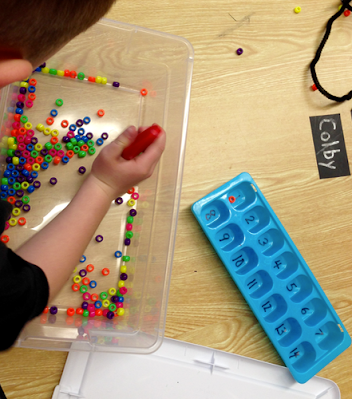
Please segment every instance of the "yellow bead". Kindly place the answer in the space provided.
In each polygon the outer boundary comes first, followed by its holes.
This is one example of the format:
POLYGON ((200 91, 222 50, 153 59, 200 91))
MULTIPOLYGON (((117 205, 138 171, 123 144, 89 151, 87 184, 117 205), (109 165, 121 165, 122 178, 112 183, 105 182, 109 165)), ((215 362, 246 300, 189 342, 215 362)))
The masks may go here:
POLYGON ((74 273, 76 273, 77 269, 77 268, 76 266, 73 272, 74 273))
POLYGON ((21 87, 29 88, 27 87, 29 86, 27 82, 21 82, 20 84, 20 88, 21 87))
POLYGON ((32 124, 30 122, 26 122, 24 125, 25 129, 29 130, 32 129, 32 124))
POLYGON ((32 169, 35 171, 39 171, 40 169, 40 164, 36 163, 35 162, 32 166, 32 169))
POLYGON ((108 308, 110 304, 110 301, 106 299, 104 301, 103 299, 102 305, 103 307, 108 308))
POLYGON ((338 10, 339 12, 342 6, 343 5, 341 5, 339 5, 338 10))
POLYGON ((127 269, 127 267, 125 266, 121 266, 120 271, 122 273, 126 273, 127 269))
POLYGON ((60 70, 57 70, 57 75, 60 76, 64 76, 64 71, 60 70))
POLYGON ((8 148, 13 150, 17 150, 17 144, 11 144, 13 145, 9 145, 8 148))
POLYGON ((125 286, 125 285, 124 281, 120 280, 118 283, 118 287, 120 288, 125 286))
POLYGON ((15 143, 15 139, 13 137, 9 137, 7 140, 7 144, 10 145, 16 144, 15 143))
POLYGON ((41 151, 43 147, 42 144, 38 143, 37 144, 36 143, 34 147, 35 149, 35 150, 39 152, 40 151, 41 151))
POLYGON ((48 74, 49 72, 49 68, 47 67, 45 67, 41 69, 41 72, 45 74, 48 74))
POLYGON ((123 308, 118 308, 117 312, 118 316, 123 316, 125 312, 123 308))
POLYGON ((14 216, 19 216, 21 212, 22 211, 18 208, 13 208, 12 213, 14 216))
POLYGON ((81 277, 78 275, 77 275, 73 277, 73 281, 74 283, 78 283, 81 282, 81 277))
POLYGON ((101 83, 102 81, 102 77, 98 76, 97 76, 95 80, 96 83, 101 83))
POLYGON ((19 158, 17 157, 12 157, 12 162, 14 165, 18 165, 19 163, 19 158))
POLYGON ((294 12, 297 14, 301 12, 301 7, 298 6, 294 8, 294 12))
POLYGON ((135 200, 131 198, 131 199, 128 200, 127 205, 131 207, 135 205, 135 200))
POLYGON ((117 291, 116 290, 115 288, 110 288, 108 291, 109 295, 113 296, 114 295, 115 295, 117 291))
POLYGON ((106 84, 107 82, 107 78, 106 77, 102 77, 101 84, 106 84))
POLYGON ((17 224, 17 220, 14 218, 10 218, 9 221, 10 226, 15 226, 17 224))
POLYGON ((36 127, 37 130, 41 132, 44 130, 44 125, 42 124, 38 124, 36 127))
POLYGON ((51 129, 47 127, 46 128, 45 127, 43 131, 44 135, 46 135, 47 136, 51 134, 51 129))
POLYGON ((29 187, 29 183, 25 181, 26 182, 21 183, 21 187, 24 191, 25 190, 29 187))
POLYGON ((57 129, 53 129, 51 132, 51 134, 53 137, 57 137, 59 135, 59 131, 57 129))

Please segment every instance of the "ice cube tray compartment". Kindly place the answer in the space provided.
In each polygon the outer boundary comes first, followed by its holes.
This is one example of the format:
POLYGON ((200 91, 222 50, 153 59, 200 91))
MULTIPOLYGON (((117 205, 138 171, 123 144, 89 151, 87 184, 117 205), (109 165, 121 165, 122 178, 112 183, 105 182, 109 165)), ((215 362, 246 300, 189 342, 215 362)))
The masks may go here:
POLYGON ((338 316, 303 258, 256 184, 248 173, 243 173, 193 204, 192 211, 225 266, 275 347, 296 380, 301 383, 306 382, 342 352, 350 346, 351 339, 338 316))

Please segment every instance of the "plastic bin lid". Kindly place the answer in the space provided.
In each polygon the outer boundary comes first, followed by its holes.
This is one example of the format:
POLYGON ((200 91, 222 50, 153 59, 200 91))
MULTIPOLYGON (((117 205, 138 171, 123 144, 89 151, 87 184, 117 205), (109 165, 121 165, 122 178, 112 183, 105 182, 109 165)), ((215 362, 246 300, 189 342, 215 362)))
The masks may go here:
POLYGON ((120 397, 126 399, 138 398, 149 399, 177 399, 181 398, 204 399, 225 398, 248 399, 258 398, 283 399, 312 398, 329 399, 340 398, 340 392, 338 387, 333 381, 315 376, 305 384, 300 384, 295 381, 287 368, 229 353, 180 341, 165 338, 162 345, 155 353, 147 355, 129 354, 118 354, 90 352, 91 353, 70 351, 60 383, 55 389, 53 399, 83 398, 88 399, 104 398, 109 399, 120 397))

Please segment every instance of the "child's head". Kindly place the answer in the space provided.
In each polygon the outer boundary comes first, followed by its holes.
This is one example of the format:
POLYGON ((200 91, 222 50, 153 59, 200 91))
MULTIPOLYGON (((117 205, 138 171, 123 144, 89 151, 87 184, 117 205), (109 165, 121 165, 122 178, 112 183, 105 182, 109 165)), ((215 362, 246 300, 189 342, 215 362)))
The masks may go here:
POLYGON ((30 74, 32 70, 38 66, 57 51, 78 34, 84 31, 100 19, 111 7, 115 0, 16 0, 0 0, 0 88, 14 81, 23 79, 30 74))

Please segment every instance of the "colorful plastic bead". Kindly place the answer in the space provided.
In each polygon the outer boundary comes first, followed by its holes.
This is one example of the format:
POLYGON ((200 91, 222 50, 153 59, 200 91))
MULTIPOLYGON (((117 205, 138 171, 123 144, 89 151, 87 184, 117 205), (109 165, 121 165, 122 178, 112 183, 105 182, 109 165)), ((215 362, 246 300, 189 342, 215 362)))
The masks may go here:
POLYGON ((79 275, 77 275, 73 277, 73 282, 76 283, 80 283, 81 281, 81 276, 79 275))
POLYGON ((67 127, 69 124, 70 123, 66 120, 62 120, 61 122, 61 126, 64 128, 68 128, 67 127))
POLYGON ((103 109, 99 109, 97 113, 97 114, 99 117, 103 117, 105 115, 105 111, 103 109))
POLYGON ((53 117, 49 117, 46 119, 46 123, 49 125, 52 125, 54 122, 54 118, 53 117))
POLYGON ((119 197, 115 199, 115 203, 119 205, 121 205, 123 202, 123 198, 121 197, 119 197))
POLYGON ((86 168, 82 166, 81 167, 80 166, 78 170, 80 174, 84 174, 86 172, 86 168))
POLYGON ((91 280, 89 284, 90 288, 95 288, 97 286, 97 282, 93 280, 92 281, 91 280))
POLYGON ((237 55, 242 55, 243 53, 243 49, 242 48, 238 48, 236 51, 237 55))
POLYGON ((298 6, 294 8, 294 12, 297 14, 301 12, 301 8, 302 7, 298 6))
POLYGON ((122 252, 120 251, 116 251, 114 255, 115 255, 116 258, 121 258, 122 256, 122 252))
POLYGON ((135 205, 135 200, 132 198, 127 201, 127 205, 131 207, 135 205))
POLYGON ((57 314, 58 310, 59 309, 55 306, 51 306, 50 309, 50 313, 54 315, 57 314))
POLYGON ((95 238, 96 241, 100 243, 101 242, 103 241, 103 236, 101 235, 97 235, 95 238))
POLYGON ((68 316, 72 316, 76 313, 75 312, 74 308, 68 308, 67 310, 67 314, 68 316))
POLYGON ((137 215, 137 211, 135 209, 131 209, 130 212, 129 212, 132 217, 136 216, 137 215))
POLYGON ((94 294, 91 294, 91 300, 95 302, 96 301, 97 301, 99 297, 98 296, 96 293, 92 293, 94 294))
POLYGON ((53 176, 50 180, 50 184, 55 185, 57 184, 57 179, 54 177, 53 176))
POLYGON ((104 268, 102 271, 102 274, 105 276, 109 275, 110 271, 108 268, 104 268))
POLYGON ((90 283, 90 279, 88 277, 84 277, 82 280, 82 284, 84 285, 88 285, 90 283))
POLYGON ((99 295, 102 300, 103 300, 107 299, 108 295, 107 292, 101 292, 100 295, 99 295))
POLYGON ((84 118, 83 117, 83 121, 85 124, 89 124, 91 120, 88 116, 84 118))
POLYGON ((71 288, 72 288, 72 290, 76 292, 79 291, 80 286, 79 285, 78 283, 74 283, 71 288))
POLYGON ((120 83, 116 81, 115 80, 112 84, 112 86, 118 88, 120 85, 120 83))
POLYGON ((81 285, 80 290, 81 293, 83 293, 87 292, 88 288, 86 285, 81 285))
POLYGON ((97 309, 101 308, 102 306, 102 302, 98 300, 94 302, 94 304, 97 309))
POLYGON ((142 96, 146 96, 148 93, 147 89, 143 88, 144 89, 141 89, 140 93, 142 96))
POLYGON ((57 106, 61 107, 63 104, 63 100, 61 99, 57 99, 55 102, 57 106))
POLYGON ((108 139, 108 133, 105 132, 101 134, 101 138, 104 140, 108 139))
POLYGON ((85 269, 81 269, 79 272, 79 274, 81 277, 85 277, 87 275, 87 271, 85 269))
POLYGON ((92 272, 94 270, 94 266, 91 264, 90 264, 86 266, 86 269, 88 272, 92 272))
POLYGON ((98 138, 96 142, 97 145, 100 146, 104 143, 104 140, 102 138, 98 138))
POLYGON ((124 281, 127 280, 128 276, 126 273, 121 273, 120 278, 123 282, 124 281))
POLYGON ((128 246, 131 244, 131 240, 128 238, 127 237, 124 241, 124 243, 127 247, 128 246))

